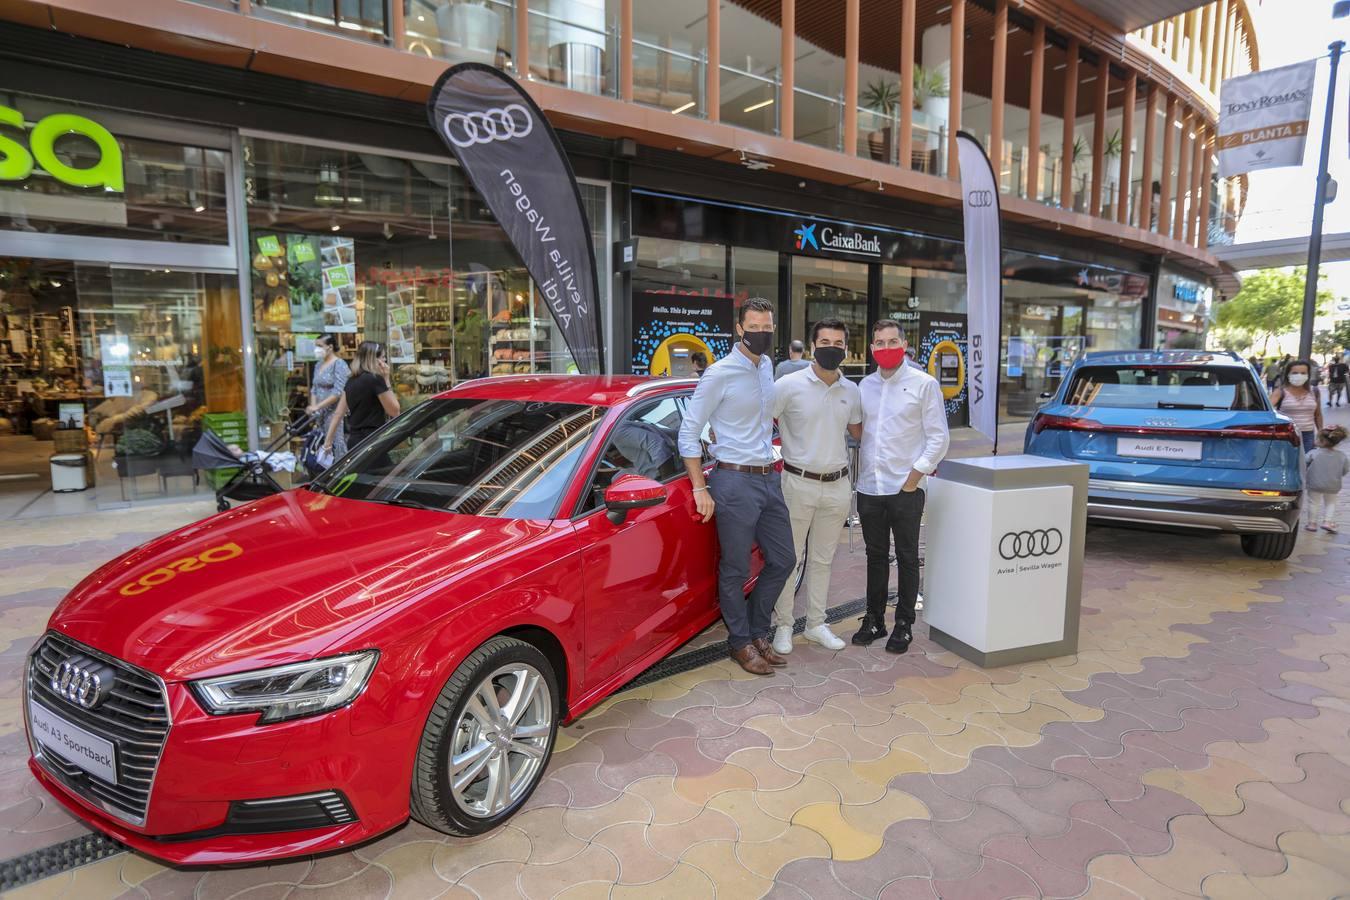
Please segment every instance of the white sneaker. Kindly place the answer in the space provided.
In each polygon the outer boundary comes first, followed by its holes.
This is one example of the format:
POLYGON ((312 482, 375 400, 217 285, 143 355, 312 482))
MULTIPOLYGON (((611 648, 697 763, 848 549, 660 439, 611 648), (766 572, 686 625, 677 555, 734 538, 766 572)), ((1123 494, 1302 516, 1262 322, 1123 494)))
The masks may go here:
POLYGON ((793 648, 792 639, 794 629, 790 626, 778 626, 775 630, 772 647, 775 652, 781 655, 787 655, 791 653, 793 648))
POLYGON ((806 639, 819 644, 828 650, 837 651, 843 649, 845 645, 844 641, 836 636, 825 624, 805 629, 803 635, 806 639))

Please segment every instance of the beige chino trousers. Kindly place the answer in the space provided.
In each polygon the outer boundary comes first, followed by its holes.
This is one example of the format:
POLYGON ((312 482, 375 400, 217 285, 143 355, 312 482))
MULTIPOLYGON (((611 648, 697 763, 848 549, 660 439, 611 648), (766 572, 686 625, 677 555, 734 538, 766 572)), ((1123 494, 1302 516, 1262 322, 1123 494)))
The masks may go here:
MULTIPOLYGON (((807 595, 806 628, 824 624, 832 564, 842 531, 850 511, 852 490, 850 478, 844 477, 832 482, 822 482, 795 475, 785 470, 782 474, 782 488, 791 523, 796 563, 800 567, 804 551, 808 554, 804 585, 807 595)), ((791 627, 794 623, 795 589, 795 567, 777 601, 774 611, 774 625, 791 627)))

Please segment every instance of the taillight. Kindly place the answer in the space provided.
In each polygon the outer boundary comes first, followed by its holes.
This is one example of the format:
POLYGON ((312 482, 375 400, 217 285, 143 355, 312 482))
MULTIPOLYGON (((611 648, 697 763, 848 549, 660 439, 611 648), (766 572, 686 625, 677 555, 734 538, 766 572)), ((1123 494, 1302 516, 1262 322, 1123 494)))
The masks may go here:
POLYGON ((1077 417, 1053 415, 1038 415, 1033 424, 1033 432, 1038 434, 1047 429, 1056 430, 1080 430, 1089 431, 1104 430, 1104 426, 1095 420, 1077 417))
POLYGON ((1276 423, 1274 424, 1255 424, 1226 428, 1219 431, 1218 436, 1240 438, 1276 440, 1287 442, 1297 448, 1302 448, 1302 442, 1300 434, 1292 423, 1276 423))
POLYGON ((1045 430, 1085 431, 1146 437, 1229 438, 1285 441, 1296 447, 1302 447, 1300 434, 1291 423, 1253 424, 1217 429, 1176 428, 1117 425, 1105 425, 1095 420, 1079 417, 1052 415, 1040 415, 1033 421, 1033 433, 1038 434, 1045 430))

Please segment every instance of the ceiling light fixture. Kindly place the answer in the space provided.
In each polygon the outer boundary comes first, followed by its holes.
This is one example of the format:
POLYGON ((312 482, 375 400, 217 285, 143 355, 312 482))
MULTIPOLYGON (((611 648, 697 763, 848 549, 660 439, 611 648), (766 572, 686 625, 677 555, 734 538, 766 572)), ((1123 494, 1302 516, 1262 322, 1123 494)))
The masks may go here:
POLYGON ((331 231, 335 232, 339 231, 341 227, 335 218, 330 220, 330 227, 331 231))
POLYGON ((775 102, 773 98, 771 98, 744 108, 743 112, 748 113, 771 105, 775 102))
POLYGON ((194 207, 194 212, 200 213, 204 212, 206 208, 205 205, 199 203, 199 204, 194 207))
POLYGON ((382 229, 382 233, 386 240, 393 238, 393 231, 389 223, 385 222, 382 229))
POLYGON ((672 114, 678 115, 690 109, 696 105, 695 101, 691 101, 677 108, 672 110, 672 114))
POLYGON ((358 31, 363 27, 358 23, 344 20, 338 22, 338 27, 349 30, 358 31))

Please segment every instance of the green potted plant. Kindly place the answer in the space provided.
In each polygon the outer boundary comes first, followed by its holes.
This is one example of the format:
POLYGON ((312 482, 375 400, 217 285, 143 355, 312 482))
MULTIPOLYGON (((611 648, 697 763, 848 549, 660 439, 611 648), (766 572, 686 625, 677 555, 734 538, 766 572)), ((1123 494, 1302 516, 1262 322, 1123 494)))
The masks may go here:
POLYGON ((946 101, 949 96, 949 88, 946 75, 939 69, 931 69, 915 64, 913 75, 914 82, 913 93, 913 102, 915 108, 936 119, 946 120, 947 115, 947 105, 946 101))
POLYGON ((127 420, 115 442, 114 453, 114 466, 120 478, 133 477, 154 473, 157 468, 157 458, 166 445, 155 421, 144 415, 140 415, 127 420))
MULTIPOLYGON (((875 111, 885 118, 890 119, 899 105, 900 93, 898 84, 878 79, 870 83, 862 94, 861 101, 864 107, 875 111)), ((869 132, 867 136, 870 157, 875 160, 891 162, 893 138, 893 128, 890 123, 869 132)))
POLYGON ((281 360, 280 352, 274 348, 259 354, 255 376, 256 398, 259 421, 267 430, 267 437, 271 437, 275 429, 284 427, 287 417, 287 372, 284 366, 278 364, 281 360))

